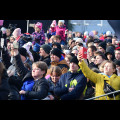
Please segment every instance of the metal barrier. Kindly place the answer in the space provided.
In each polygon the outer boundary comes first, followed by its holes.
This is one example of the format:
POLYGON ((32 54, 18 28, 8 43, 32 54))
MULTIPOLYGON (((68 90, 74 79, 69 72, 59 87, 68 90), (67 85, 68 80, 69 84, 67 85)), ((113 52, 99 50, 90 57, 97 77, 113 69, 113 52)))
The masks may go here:
POLYGON ((100 97, 104 97, 105 95, 106 99, 107 101, 107 97, 106 96, 114 94, 113 95, 114 100, 116 100, 115 97, 114 93, 115 94, 116 93, 120 93, 120 90, 116 90, 118 91, 108 93, 106 94, 95 97, 89 98, 84 100, 91 100, 98 99, 98 101, 100 97))

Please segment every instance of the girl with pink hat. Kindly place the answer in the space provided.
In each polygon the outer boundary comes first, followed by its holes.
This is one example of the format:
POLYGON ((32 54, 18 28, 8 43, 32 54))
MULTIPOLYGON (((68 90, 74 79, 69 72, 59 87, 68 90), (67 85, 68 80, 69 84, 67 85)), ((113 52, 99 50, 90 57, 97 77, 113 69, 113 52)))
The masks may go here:
MULTIPOLYGON (((57 32, 56 33, 56 35, 60 35, 61 39, 61 45, 65 45, 66 44, 67 32, 68 30, 66 28, 65 21, 63 20, 59 20, 58 23, 58 25, 54 26, 51 27, 51 31, 57 32)), ((54 25, 55 21, 53 21, 52 25, 54 25)))
POLYGON ((37 44, 41 45, 45 44, 45 37, 44 30, 41 28, 43 27, 42 23, 38 22, 35 24, 34 30, 35 28, 35 32, 32 33, 32 34, 34 37, 33 45, 35 45, 35 43, 39 43, 37 44))

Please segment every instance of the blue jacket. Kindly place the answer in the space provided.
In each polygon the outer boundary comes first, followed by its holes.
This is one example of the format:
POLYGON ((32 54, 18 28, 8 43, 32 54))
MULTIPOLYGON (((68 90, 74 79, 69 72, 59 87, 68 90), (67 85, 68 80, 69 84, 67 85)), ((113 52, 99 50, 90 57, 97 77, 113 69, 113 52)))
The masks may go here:
MULTIPOLYGON (((32 91, 34 83, 34 80, 30 79, 32 80, 28 80, 24 82, 22 87, 21 90, 28 91, 32 91)), ((21 95, 21 100, 27 100, 25 96, 23 95, 21 95)))
POLYGON ((79 69, 77 73, 71 73, 70 71, 62 75, 57 85, 54 89, 54 91, 55 95, 60 97, 61 100, 76 100, 80 99, 81 95, 82 95, 85 88, 87 84, 87 79, 83 74, 81 70, 79 69), (67 90, 71 87, 74 87, 74 90, 71 92, 70 92, 67 90))

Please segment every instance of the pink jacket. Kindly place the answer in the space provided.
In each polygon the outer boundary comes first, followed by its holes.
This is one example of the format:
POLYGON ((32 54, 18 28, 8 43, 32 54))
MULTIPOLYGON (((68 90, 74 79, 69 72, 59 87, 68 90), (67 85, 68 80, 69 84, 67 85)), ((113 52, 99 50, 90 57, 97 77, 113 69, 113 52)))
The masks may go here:
MULTIPOLYGON (((56 35, 60 35, 61 37, 61 41, 66 41, 66 39, 67 35, 65 34, 66 26, 65 24, 63 27, 56 26, 55 29, 56 27, 56 35)), ((53 29, 52 26, 51 29, 53 29)))

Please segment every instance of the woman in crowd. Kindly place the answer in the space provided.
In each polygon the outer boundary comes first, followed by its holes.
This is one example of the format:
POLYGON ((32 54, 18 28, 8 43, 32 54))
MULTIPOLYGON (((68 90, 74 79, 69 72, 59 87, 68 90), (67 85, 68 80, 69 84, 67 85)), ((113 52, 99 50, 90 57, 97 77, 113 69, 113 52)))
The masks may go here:
MULTIPOLYGON (((84 75, 94 83, 95 83, 96 87, 96 89, 95 96, 99 96, 104 94, 106 93, 105 89, 106 91, 105 87, 105 83, 108 83, 113 89, 118 90, 120 89, 120 78, 118 75, 117 77, 116 70, 116 65, 111 61, 107 61, 105 65, 104 66, 104 72, 101 74, 93 72, 86 64, 84 60, 82 55, 79 53, 78 55, 79 65, 84 75)), ((119 94, 115 96, 116 100, 120 100, 120 94, 119 94)), ((108 96, 107 95, 107 100, 112 100, 115 98, 108 96)), ((105 97, 101 97, 98 99, 102 100, 106 100, 106 98, 105 97)))

